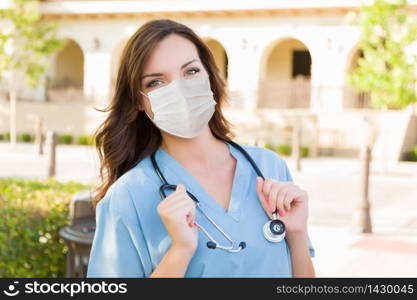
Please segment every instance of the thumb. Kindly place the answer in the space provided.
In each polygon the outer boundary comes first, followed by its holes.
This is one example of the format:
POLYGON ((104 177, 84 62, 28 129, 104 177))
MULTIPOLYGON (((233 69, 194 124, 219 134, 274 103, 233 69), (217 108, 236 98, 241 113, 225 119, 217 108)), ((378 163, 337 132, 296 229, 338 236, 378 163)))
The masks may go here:
POLYGON ((182 184, 178 184, 176 188, 176 191, 186 191, 186 189, 184 185, 182 184))
POLYGON ((263 186, 264 182, 263 178, 259 176, 257 176, 256 181, 256 191, 260 200, 264 200, 263 190, 263 186))
POLYGON ((271 214, 268 201, 266 200, 263 191, 264 180, 263 178, 258 176, 256 180, 257 180, 256 185, 256 189, 259 200, 264 210, 269 217, 270 219, 272 216, 272 214, 271 214))

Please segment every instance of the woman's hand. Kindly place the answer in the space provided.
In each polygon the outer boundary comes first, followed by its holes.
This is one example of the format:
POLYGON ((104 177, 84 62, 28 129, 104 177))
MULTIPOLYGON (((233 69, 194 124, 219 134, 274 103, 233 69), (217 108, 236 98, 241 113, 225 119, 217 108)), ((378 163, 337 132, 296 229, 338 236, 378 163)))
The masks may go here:
POLYGON ((270 218, 272 218, 272 214, 277 208, 277 218, 285 223, 287 233, 300 233, 307 232, 308 206, 308 197, 307 193, 292 182, 280 182, 274 179, 267 179, 263 180, 261 177, 257 177, 257 193, 262 206, 270 218))
POLYGON ((157 208, 157 211, 160 217, 172 239, 172 248, 183 250, 193 254, 197 248, 198 240, 198 230, 194 223, 196 214, 194 201, 189 197, 184 186, 180 184, 177 187, 176 191, 171 194, 161 201, 157 208))

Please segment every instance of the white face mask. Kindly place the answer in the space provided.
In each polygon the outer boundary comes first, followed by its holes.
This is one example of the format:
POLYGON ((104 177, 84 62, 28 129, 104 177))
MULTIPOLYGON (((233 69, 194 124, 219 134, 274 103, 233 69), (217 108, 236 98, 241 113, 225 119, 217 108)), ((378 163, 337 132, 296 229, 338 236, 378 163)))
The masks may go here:
POLYGON ((215 101, 213 97, 213 93, 210 87, 210 83, 208 75, 202 75, 198 77, 190 79, 178 79, 173 81, 167 85, 150 92, 146 95, 141 90, 141 93, 149 99, 152 110, 154 114, 154 119, 150 118, 155 125, 160 129, 173 135, 184 138, 192 138, 197 136, 210 120, 215 110, 215 101))

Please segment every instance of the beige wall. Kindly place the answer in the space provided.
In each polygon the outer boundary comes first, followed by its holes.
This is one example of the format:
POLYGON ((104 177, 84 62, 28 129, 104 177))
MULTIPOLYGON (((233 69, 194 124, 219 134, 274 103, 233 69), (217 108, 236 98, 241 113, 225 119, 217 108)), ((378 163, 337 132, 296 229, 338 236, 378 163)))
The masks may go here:
POLYGON ((114 91, 114 89, 117 79, 117 74, 120 64, 122 52, 128 40, 129 39, 127 39, 120 42, 119 43, 113 50, 111 64, 111 91, 110 95, 113 95, 114 91))
MULTIPOLYGON (((304 110, 288 110, 260 109, 253 112, 238 110, 226 109, 225 114, 234 126, 237 141, 252 144, 261 144, 268 143, 277 145, 287 143, 291 143, 292 127, 295 122, 302 123, 302 144, 310 147, 310 152, 313 157, 318 154, 342 156, 356 156, 362 144, 361 134, 363 130, 362 118, 365 111, 352 111, 337 113, 323 113, 317 114, 304 110)), ((60 133, 68 133, 75 136, 91 134, 105 118, 106 114, 94 110, 93 103, 79 101, 63 103, 37 103, 20 101, 17 105, 17 132, 23 132, 34 133, 36 116, 41 116, 44 121, 44 129, 53 129, 60 133)), ((374 147, 374 155, 375 159, 398 160, 403 152, 408 150, 411 145, 417 144, 417 116, 412 116, 409 111, 391 111, 385 112, 366 110, 368 115, 377 128, 379 134, 374 147)), ((0 133, 8 131, 9 113, 9 101, 0 100, 0 133)), ((102 109, 101 105, 95 104, 96 107, 102 109)))
POLYGON ((364 113, 368 116, 372 123, 376 125, 377 137, 374 147, 373 154, 376 159, 398 160, 405 149, 403 144, 406 132, 410 122, 411 116, 409 111, 394 111, 358 110, 352 110, 339 113, 321 113, 319 117, 320 139, 319 144, 326 150, 325 154, 351 156, 359 153, 359 149, 363 144, 364 125, 362 121, 364 113), (334 150, 328 149, 333 147, 334 150))
MULTIPOLYGON (((36 117, 39 116, 43 118, 44 130, 49 129, 54 130, 59 133, 67 133, 76 136, 92 134, 95 129, 104 118, 105 113, 101 113, 94 110, 92 103, 79 101, 56 103, 41 103, 22 101, 18 101, 16 109, 17 111, 17 133, 25 132, 34 134, 36 117)), ((9 101, 0 100, 0 133, 8 131, 9 125, 9 101)), ((103 108, 102 106, 97 108, 103 108)))
POLYGON ((405 132, 404 137, 403 143, 402 147, 403 151, 408 151, 413 147, 417 145, 417 115, 412 115, 409 122, 408 123, 408 127, 405 132))
POLYGON ((254 113, 243 113, 239 111, 229 110, 225 113, 235 126, 238 140, 249 143, 291 144, 292 125, 299 121, 302 125, 302 144, 309 147, 312 155, 330 155, 352 157, 357 156, 364 142, 362 135, 364 131, 364 125, 362 121, 364 113, 368 115, 372 123, 376 125, 377 137, 373 151, 374 158, 378 159, 396 161, 400 158, 402 153, 417 142, 416 116, 412 116, 409 111, 392 111, 384 112, 371 110, 340 112, 342 113, 325 113, 315 114, 309 111, 293 110, 278 110, 268 109, 264 110, 258 110, 254 113))

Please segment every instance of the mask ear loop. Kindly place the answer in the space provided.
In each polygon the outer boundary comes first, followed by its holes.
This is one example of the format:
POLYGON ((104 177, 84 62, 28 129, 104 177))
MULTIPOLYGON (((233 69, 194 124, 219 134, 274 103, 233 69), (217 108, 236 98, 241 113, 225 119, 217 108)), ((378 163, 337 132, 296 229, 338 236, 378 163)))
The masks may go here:
MULTIPOLYGON (((138 91, 145 97, 149 99, 149 96, 140 90, 138 91)), ((144 112, 153 123, 153 120, 147 113, 145 109, 143 109, 144 112)))
POLYGON ((143 92, 140 90, 138 91, 144 96, 149 99, 148 95, 143 92))

